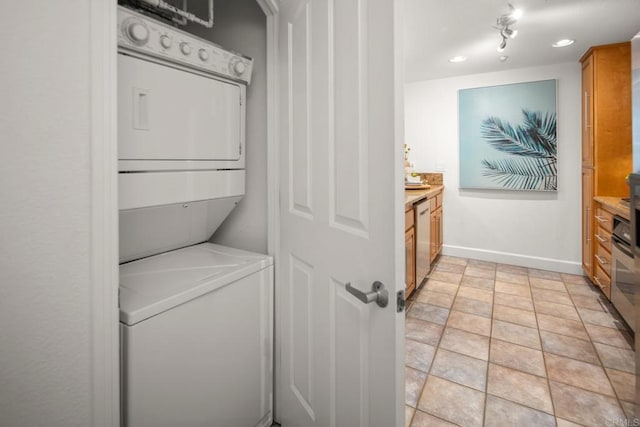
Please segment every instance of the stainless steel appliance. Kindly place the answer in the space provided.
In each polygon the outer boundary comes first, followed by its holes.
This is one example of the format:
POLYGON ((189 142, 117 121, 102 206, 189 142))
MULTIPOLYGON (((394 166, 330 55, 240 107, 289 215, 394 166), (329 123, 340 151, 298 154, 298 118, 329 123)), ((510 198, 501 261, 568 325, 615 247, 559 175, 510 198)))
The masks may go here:
POLYGON ((416 287, 418 287, 428 274, 430 267, 430 201, 425 199, 425 200, 417 204, 415 208, 416 234, 416 287))
POLYGON ((636 285, 635 280, 635 271, 634 259, 631 244, 631 226, 629 221, 622 217, 615 215, 613 223, 612 246, 612 253, 611 302, 622 316, 632 330, 636 330, 635 323, 634 302, 636 285))

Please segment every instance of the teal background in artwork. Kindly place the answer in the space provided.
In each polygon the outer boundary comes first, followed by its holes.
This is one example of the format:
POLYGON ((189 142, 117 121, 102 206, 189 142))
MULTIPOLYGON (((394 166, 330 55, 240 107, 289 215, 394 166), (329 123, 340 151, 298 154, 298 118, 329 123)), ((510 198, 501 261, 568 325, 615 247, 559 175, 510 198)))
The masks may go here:
POLYGON ((503 189, 496 182, 482 175, 482 160, 491 160, 504 159, 513 157, 491 147, 487 141, 482 138, 481 129, 482 121, 489 117, 497 117, 515 127, 523 122, 522 110, 538 111, 544 114, 556 113, 557 109, 556 95, 557 91, 557 79, 549 80, 458 90, 460 154, 460 188, 503 189))

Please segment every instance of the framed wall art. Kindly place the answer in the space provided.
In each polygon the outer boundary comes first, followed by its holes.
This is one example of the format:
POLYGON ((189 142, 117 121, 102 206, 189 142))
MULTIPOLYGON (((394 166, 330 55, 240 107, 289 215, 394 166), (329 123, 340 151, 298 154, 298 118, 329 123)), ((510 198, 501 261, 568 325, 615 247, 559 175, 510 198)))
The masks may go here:
POLYGON ((537 191, 557 191, 557 80, 547 80, 459 90, 460 184, 460 188, 471 189, 491 189, 537 191))

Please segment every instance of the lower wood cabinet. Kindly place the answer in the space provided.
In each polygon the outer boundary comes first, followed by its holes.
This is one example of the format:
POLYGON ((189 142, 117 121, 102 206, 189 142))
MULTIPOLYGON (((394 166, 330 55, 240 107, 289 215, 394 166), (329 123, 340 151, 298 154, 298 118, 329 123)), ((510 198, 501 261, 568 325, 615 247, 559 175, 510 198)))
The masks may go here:
POLYGON ((442 191, 430 199, 431 207, 430 205, 431 215, 430 242, 430 258, 432 263, 441 251, 443 243, 442 208, 442 191))
MULTIPOLYGON (((426 199, 420 198, 408 206, 405 206, 405 229, 406 263, 406 296, 409 297, 419 284, 416 279, 416 227, 415 220, 414 205, 426 199)), ((430 194, 426 197, 429 202, 430 216, 430 224, 429 249, 427 253, 431 262, 431 268, 433 268, 433 262, 441 252, 443 244, 443 236, 442 201, 443 194, 441 190, 438 193, 430 194)))
POLYGON ((593 264, 593 281, 602 291, 609 300, 611 296, 611 236, 613 229, 613 213, 606 210, 605 206, 598 202, 594 202, 595 219, 594 224, 594 237, 593 241, 594 245, 593 264))

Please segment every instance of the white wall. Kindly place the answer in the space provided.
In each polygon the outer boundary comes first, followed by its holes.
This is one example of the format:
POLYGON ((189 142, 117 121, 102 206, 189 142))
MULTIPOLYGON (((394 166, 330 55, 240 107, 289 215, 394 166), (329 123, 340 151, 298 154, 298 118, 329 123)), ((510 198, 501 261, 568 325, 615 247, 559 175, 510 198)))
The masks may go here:
POLYGON ((13 2, 0 16, 0 38, 3 42, 3 61, 0 70, 0 148, 0 193, 3 201, 0 210, 0 394, 0 426, 91 426, 90 269, 90 54, 89 1, 65 1, 56 2, 13 2))
POLYGON ((573 273, 581 273, 580 201, 581 197, 581 160, 580 105, 581 69, 579 62, 418 82, 405 85, 405 141, 411 148, 410 159, 417 171, 433 172, 439 167, 444 167, 444 253, 459 256, 573 273), (479 190, 459 190, 459 147, 457 102, 459 89, 541 80, 558 78, 558 193, 479 190))
MULTIPOLYGON (((229 49, 254 58, 252 81, 247 90, 246 166, 246 194, 243 199, 212 237, 211 241, 219 244, 262 253, 267 253, 267 133, 266 26, 266 18, 256 0, 216 0, 214 12, 215 20, 212 30, 195 24, 188 27, 189 31, 229 49)), ((206 17, 206 0, 202 0, 198 9, 191 9, 206 17)))

